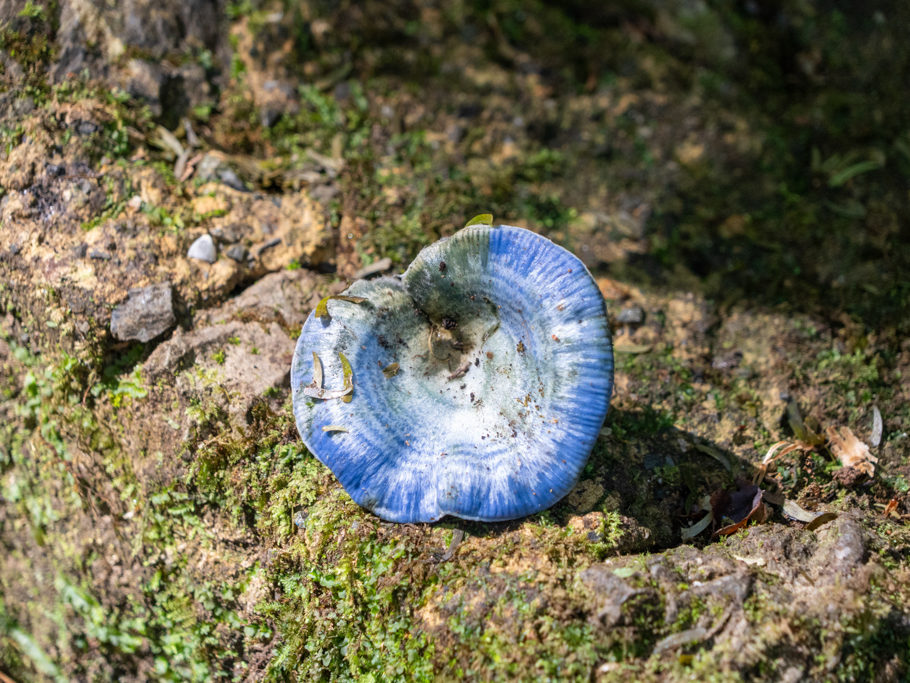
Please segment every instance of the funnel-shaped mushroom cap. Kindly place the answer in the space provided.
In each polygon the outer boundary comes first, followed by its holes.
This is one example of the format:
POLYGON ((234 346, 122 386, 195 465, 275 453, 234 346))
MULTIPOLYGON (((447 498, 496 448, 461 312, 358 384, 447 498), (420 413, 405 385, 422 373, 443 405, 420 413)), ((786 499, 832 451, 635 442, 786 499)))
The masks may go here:
POLYGON ((518 227, 473 225, 424 249, 402 276, 355 282, 345 293, 351 300, 328 301, 328 316, 309 316, 299 337, 291 373, 295 419, 307 448, 332 470, 354 500, 383 519, 400 522, 435 521, 446 515, 488 521, 518 518, 548 508, 572 489, 593 447, 607 411, 612 388, 613 356, 603 297, 582 262, 544 237, 518 227))

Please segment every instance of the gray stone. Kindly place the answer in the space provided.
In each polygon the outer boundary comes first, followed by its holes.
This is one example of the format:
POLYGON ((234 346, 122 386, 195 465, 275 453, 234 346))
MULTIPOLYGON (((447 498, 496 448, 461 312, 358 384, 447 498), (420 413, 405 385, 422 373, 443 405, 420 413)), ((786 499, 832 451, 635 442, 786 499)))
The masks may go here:
POLYGON ((217 254, 212 237, 206 233, 195 240, 187 251, 187 257, 207 262, 213 264, 217 257, 217 254))
MULTIPOLYGON (((58 27, 55 33, 56 61, 52 66, 52 74, 57 81, 63 81, 69 73, 79 73, 88 68, 91 77, 104 77, 110 74, 112 64, 123 54, 139 54, 153 62, 165 62, 164 58, 195 54, 201 49, 217 52, 221 38, 220 3, 216 0, 126 0, 122 2, 95 2, 91 0, 70 0, 59 3, 58 27)), ((13 5, 22 5, 21 0, 14 0, 13 5)))
POLYGON ((226 252, 227 256, 237 262, 242 263, 246 260, 248 253, 246 248, 239 244, 233 244, 226 252))
POLYGON ((129 76, 126 89, 129 94, 135 97, 140 98, 148 103, 155 115, 160 117, 161 111, 161 94, 166 80, 164 72, 160 64, 138 59, 132 59, 128 62, 127 69, 129 76))
MULTIPOLYGON (((187 98, 187 104, 191 107, 207 104, 213 96, 212 87, 207 78, 205 69, 198 63, 189 62, 180 66, 177 70, 178 77, 182 83, 182 88, 187 98)), ((190 126, 187 131, 187 144, 192 147, 199 147, 199 141, 194 132, 190 126)))
POLYGON ((217 170, 217 175, 220 181, 233 189, 243 192, 248 192, 249 190, 246 185, 233 169, 226 166, 220 166, 217 170))
POLYGON ((101 128, 95 122, 87 120, 81 120, 75 123, 75 130, 78 135, 83 136, 91 135, 99 130, 101 128))
POLYGON ((672 634, 662 639, 656 643, 653 652, 659 654, 665 651, 679 648, 686 645, 704 640, 708 636, 708 632, 705 628, 697 627, 672 634))
POLYGON ((124 341, 134 340, 142 342, 148 342, 171 328, 176 321, 173 311, 172 291, 170 283, 162 283, 129 290, 128 299, 113 310, 110 325, 111 332, 116 339, 124 341))
POLYGON ((739 366, 743 358, 743 353, 737 349, 733 351, 730 351, 714 356, 712 363, 712 368, 719 370, 735 369, 739 366))
POLYGON ((201 181, 207 181, 215 178, 218 167, 222 162, 216 155, 210 154, 206 154, 196 167, 195 176, 197 178, 201 181))
POLYGON ((644 321, 644 311, 640 306, 634 305, 623 308, 619 313, 616 318, 617 323, 630 325, 635 324, 635 325, 640 324, 644 321))
POLYGON ((243 236, 244 231, 241 225, 235 224, 230 224, 222 226, 218 226, 212 229, 210 234, 217 240, 220 242, 230 244, 240 241, 243 236))
POLYGON ((652 470, 662 466, 672 466, 675 464, 672 458, 668 455, 660 453, 652 452, 645 454, 643 461, 643 467, 647 470, 652 470))
POLYGON ((849 516, 841 516, 833 522, 819 529, 817 533, 820 541, 819 546, 815 551, 813 559, 817 559, 820 568, 818 582, 824 584, 836 583, 850 575, 863 564, 867 553, 868 535, 857 521, 849 516))
POLYGON ((269 240, 265 243, 258 247, 257 252, 257 256, 261 256, 265 251, 273 247, 278 246, 282 242, 281 238, 276 237, 269 240))

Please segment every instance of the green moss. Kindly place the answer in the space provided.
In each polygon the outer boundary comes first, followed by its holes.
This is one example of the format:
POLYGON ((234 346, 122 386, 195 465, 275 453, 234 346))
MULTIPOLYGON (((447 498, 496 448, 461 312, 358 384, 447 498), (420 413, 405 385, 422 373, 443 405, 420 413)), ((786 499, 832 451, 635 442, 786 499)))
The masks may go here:
POLYGON ((836 680, 849 681, 862 679, 873 680, 885 677, 899 678, 910 673, 910 629, 895 609, 883 613, 874 609, 867 608, 857 615, 851 617, 844 625, 844 635, 843 650, 836 669, 836 680))
MULTIPOLYGON (((199 502, 193 492, 173 484, 150 490, 137 479, 117 447, 108 425, 100 425, 82 403, 86 395, 116 407, 126 395, 136 395, 137 372, 122 375, 110 369, 90 393, 83 388, 93 375, 77 359, 65 356, 62 363, 39 373, 40 359, 15 346, 17 359, 32 370, 24 374, 22 414, 31 433, 2 434, 10 456, 0 466, 16 475, 7 479, 4 497, 23 512, 36 543, 52 556, 56 568, 52 586, 39 597, 45 606, 45 619, 58 626, 62 635, 56 642, 55 652, 66 657, 62 662, 42 653, 38 645, 23 635, 14 615, 4 611, 0 624, 5 662, 17 663, 11 671, 35 669, 49 676, 63 670, 75 676, 99 656, 111 666, 134 667, 139 655, 153 659, 158 677, 203 681, 230 668, 232 660, 243 659, 242 651, 229 646, 231 632, 243 632, 240 648, 272 637, 266 624, 239 616, 236 603, 254 570, 209 577, 199 575, 195 562, 182 550, 190 539, 202 549, 214 548, 217 541, 200 516, 199 502), (91 530, 98 505, 112 512, 128 530, 133 557, 141 557, 146 569, 131 566, 131 588, 114 610, 108 601, 118 597, 100 593, 97 586, 78 578, 80 563, 101 558, 93 547, 95 532, 74 537, 70 529, 86 524, 91 530), (74 442, 91 449, 101 471, 90 475, 72 465, 74 442)), ((129 563, 120 539, 110 550, 129 563)))
POLYGON ((58 15, 57 2, 53 0, 36 1, 28 0, 21 10, 0 26, 0 47, 10 59, 18 63, 25 75, 23 82, 17 84, 23 94, 27 94, 39 102, 45 98, 48 90, 45 75, 46 67, 56 55, 56 47, 53 41, 53 37, 57 29, 58 15))
POLYGON ((854 388, 858 385, 875 385, 880 378, 878 367, 878 360, 874 354, 869 354, 859 349, 850 354, 845 354, 835 349, 820 352, 817 357, 818 364, 817 369, 822 376, 846 389, 854 388))
POLYGON ((432 680, 431 643, 413 624, 412 616, 415 609, 413 576, 403 568, 413 561, 415 549, 407 540, 380 530, 374 519, 367 517, 345 496, 330 495, 322 497, 307 509, 307 515, 301 527, 302 536, 271 569, 270 578, 280 589, 281 600, 262 606, 263 612, 282 625, 282 644, 268 669, 268 678, 281 679, 293 673, 311 678, 343 672, 352 678, 367 676, 379 680, 432 680))
POLYGON ((604 516, 599 528, 596 533, 598 540, 591 545, 591 549, 594 555, 602 560, 617 549, 624 535, 623 522, 620 514, 615 511, 605 511, 604 516))
MULTIPOLYGON (((678 544, 678 526, 700 496, 722 487, 778 437, 773 398, 783 386, 812 396, 814 411, 856 425, 872 401, 880 402, 887 426, 879 474, 857 499, 881 502, 906 491, 908 474, 898 429, 907 414, 896 402, 909 289, 899 237, 910 157, 900 100, 903 52, 876 29, 877 11, 855 18, 799 7, 784 8, 780 23, 725 7, 657 19, 632 3, 601 11, 498 0, 447 6, 425 23, 401 21, 384 6, 301 8, 284 3, 292 54, 282 66, 300 78, 299 107, 265 131, 248 91, 248 62, 233 56, 228 90, 194 114, 206 123, 203 144, 268 160, 255 191, 296 191, 315 165, 338 191, 324 208, 348 258, 368 263, 387 255, 399 263, 481 210, 536 228, 588 255, 595 274, 637 283, 649 302, 690 290, 725 322, 731 303, 753 310, 796 310, 791 331, 768 329, 777 354, 761 373, 731 373, 711 366, 716 326, 684 335, 706 346, 687 355, 668 319, 648 310, 657 340, 646 353, 617 356, 617 370, 631 389, 612 412, 582 478, 604 487, 599 528, 574 532, 577 514, 567 501, 529 519, 504 525, 456 524, 469 535, 447 561, 435 562, 451 540, 452 526, 387 526, 358 508, 296 437, 289 401, 271 412, 284 390, 268 391, 241 426, 227 412, 216 373, 193 369, 181 378, 200 389, 185 405, 165 381, 148 388, 137 368, 148 348, 129 346, 121 364, 95 357, 102 340, 78 357, 60 354, 38 314, 24 325, 45 356, 12 344, 14 369, 0 375, 0 395, 14 407, 13 423, 0 425, 4 542, 14 543, 2 575, 6 596, 29 596, 0 604, 0 664, 18 677, 207 679, 253 676, 376 680, 474 678, 588 679, 595 670, 605 677, 730 680, 716 664, 736 660, 719 642, 653 656, 657 640, 715 617, 715 605, 692 600, 666 625, 667 589, 652 582, 644 556, 624 560, 615 573, 642 592, 623 605, 621 624, 605 630, 592 617, 591 596, 575 584, 579 570, 620 552, 632 522, 650 535, 644 546, 655 550, 678 544), (160 402, 185 414, 186 441, 177 453, 147 453, 131 431, 160 402), (691 164, 678 160, 677 146, 689 137, 705 149, 691 164), (717 441, 733 472, 689 443, 717 441), (116 548, 124 581, 104 582, 102 569, 116 548), (642 208, 641 225, 625 216, 642 208), (665 33, 676 18, 681 34, 665 33)), ((172 165, 147 143, 152 127, 148 109, 75 78, 49 89, 44 74, 53 59, 56 5, 32 3, 0 32, 0 47, 26 71, 15 101, 48 108, 92 99, 101 128, 82 136, 46 117, 47 128, 64 150, 95 167, 106 155, 105 205, 85 228, 118 218, 134 189, 128 180, 140 162, 157 169, 173 200, 142 208, 142 219, 155 229, 177 231, 217 216, 191 214, 172 165), (123 161, 141 148, 148 162, 123 161)), ((743 648, 757 651, 742 675, 777 679, 792 658, 819 679, 838 657, 846 679, 906 675, 904 616, 879 594, 840 625, 801 619, 763 593, 746 599, 749 626, 789 625, 800 652, 762 631, 743 648)), ((831 483, 832 462, 795 453, 777 471, 788 490, 857 506, 831 483)), ((253 1, 228 3, 227 18, 264 32, 273 15, 253 1)), ((906 566, 894 524, 882 524, 880 557, 893 573, 906 566)), ((7 153, 31 136, 29 126, 6 121, 0 135, 7 153)), ((68 308, 59 288, 39 303, 50 312, 68 308)), ((218 66, 203 49, 195 57, 209 71, 218 66)))

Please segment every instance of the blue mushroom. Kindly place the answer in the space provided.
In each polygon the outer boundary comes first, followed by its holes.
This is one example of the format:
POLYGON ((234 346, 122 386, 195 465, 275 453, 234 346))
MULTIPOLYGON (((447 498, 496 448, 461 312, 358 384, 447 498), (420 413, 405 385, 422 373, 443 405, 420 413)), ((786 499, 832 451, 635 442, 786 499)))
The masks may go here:
POLYGON ((613 356, 604 300, 585 266, 574 255, 543 237, 520 227, 473 225, 424 249, 403 275, 354 282, 342 296, 322 303, 307 319, 297 343, 291 374, 295 420, 306 447, 332 470, 353 500, 383 519, 398 522, 432 522, 446 515, 481 521, 509 520, 538 512, 551 506, 572 490, 596 440, 608 409, 612 389, 613 356))

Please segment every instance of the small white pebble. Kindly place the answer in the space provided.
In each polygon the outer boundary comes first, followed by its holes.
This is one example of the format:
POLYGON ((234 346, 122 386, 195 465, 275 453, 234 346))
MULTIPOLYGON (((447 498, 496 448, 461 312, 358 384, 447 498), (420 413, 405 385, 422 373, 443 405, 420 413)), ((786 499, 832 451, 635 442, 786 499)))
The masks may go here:
POLYGON ((212 237, 208 234, 204 234, 195 240, 187 251, 187 257, 207 262, 213 264, 217 257, 216 249, 212 237))

